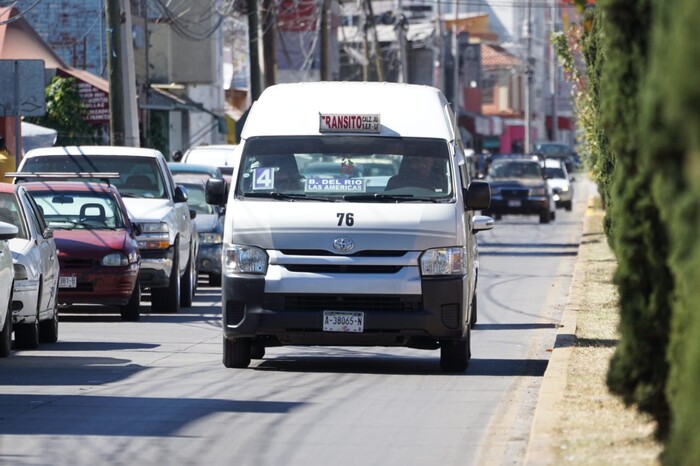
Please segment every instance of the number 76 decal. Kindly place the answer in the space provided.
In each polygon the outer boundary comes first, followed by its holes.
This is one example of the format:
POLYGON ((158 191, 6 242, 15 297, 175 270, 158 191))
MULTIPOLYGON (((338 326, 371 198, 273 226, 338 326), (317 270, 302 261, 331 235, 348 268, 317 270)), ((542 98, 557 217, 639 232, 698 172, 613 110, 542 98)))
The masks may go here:
POLYGON ((338 219, 337 227, 338 226, 343 226, 343 224, 351 228, 354 224, 354 214, 352 213, 337 213, 336 215, 338 219))

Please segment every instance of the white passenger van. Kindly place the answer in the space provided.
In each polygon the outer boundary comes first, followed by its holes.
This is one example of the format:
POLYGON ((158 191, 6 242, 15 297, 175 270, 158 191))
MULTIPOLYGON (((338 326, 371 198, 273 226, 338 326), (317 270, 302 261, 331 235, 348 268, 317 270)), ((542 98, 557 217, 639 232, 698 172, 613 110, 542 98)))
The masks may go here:
MULTIPOLYGON (((267 88, 253 105, 242 132, 242 151, 234 165, 233 182, 228 198, 223 250, 222 299, 223 329, 223 362, 226 367, 247 367, 252 359, 264 357, 265 347, 283 345, 366 346, 403 346, 431 350, 440 349, 440 364, 444 371, 465 371, 470 357, 470 324, 476 309, 477 249, 474 233, 494 227, 492 219, 475 215, 475 210, 487 208, 490 200, 489 184, 470 179, 451 107, 440 90, 426 86, 389 83, 342 82, 280 84, 267 88)), ((206 193, 209 203, 224 204, 225 191, 219 180, 210 180, 206 193)))

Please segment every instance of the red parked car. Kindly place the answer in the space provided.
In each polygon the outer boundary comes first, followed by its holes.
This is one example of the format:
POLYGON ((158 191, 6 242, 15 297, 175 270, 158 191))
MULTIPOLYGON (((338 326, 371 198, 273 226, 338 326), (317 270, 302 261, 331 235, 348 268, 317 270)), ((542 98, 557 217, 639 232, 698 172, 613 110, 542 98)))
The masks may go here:
POLYGON ((47 224, 54 232, 60 267, 58 301, 60 305, 87 304, 98 304, 119 307, 122 319, 128 321, 135 321, 140 319, 140 288, 137 281, 141 260, 136 237, 140 228, 130 222, 125 205, 116 187, 108 183, 46 180, 22 183, 42 210, 47 224))

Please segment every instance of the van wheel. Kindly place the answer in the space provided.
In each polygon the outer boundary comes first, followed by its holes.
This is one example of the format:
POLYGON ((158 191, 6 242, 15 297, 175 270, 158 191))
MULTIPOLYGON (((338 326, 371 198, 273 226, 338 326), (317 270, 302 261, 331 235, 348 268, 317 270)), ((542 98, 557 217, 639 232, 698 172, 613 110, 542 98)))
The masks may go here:
POLYGON ((476 326, 478 314, 477 313, 477 293, 475 292, 472 299, 471 311, 470 328, 474 328, 476 326))
POLYGON ((12 326, 11 300, 10 298, 6 311, 6 316, 3 328, 0 331, 0 358, 4 358, 9 356, 11 352, 12 326))
POLYGON ((178 313, 180 309, 180 281, 179 274, 178 255, 175 254, 168 287, 166 288, 153 288, 151 291, 151 304, 153 312, 170 313, 178 313))
POLYGON ((250 355, 251 353, 251 359, 263 359, 265 355, 266 349, 264 345, 260 344, 251 344, 250 355))
POLYGON ((182 307, 191 307, 193 303, 194 290, 196 281, 196 271, 190 254, 185 272, 181 280, 180 289, 180 302, 182 307))
POLYGON ((141 301, 140 285, 138 281, 136 281, 132 294, 127 304, 121 307, 121 317, 123 321, 136 321, 140 320, 140 299, 141 301))
POLYGON ((223 336, 223 363, 226 368, 247 368, 251 361, 251 338, 238 338, 230 340, 223 336))
POLYGON ((440 363, 441 369, 445 372, 464 372, 468 367, 470 357, 471 359, 470 342, 470 331, 469 328, 464 339, 459 341, 447 341, 442 343, 440 350, 440 363))

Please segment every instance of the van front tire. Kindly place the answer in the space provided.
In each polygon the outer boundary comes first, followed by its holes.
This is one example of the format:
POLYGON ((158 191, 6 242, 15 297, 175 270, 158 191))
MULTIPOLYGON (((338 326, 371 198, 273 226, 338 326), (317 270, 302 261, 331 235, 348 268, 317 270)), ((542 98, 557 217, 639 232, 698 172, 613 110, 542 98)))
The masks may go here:
POLYGON ((244 368, 248 367, 251 361, 251 338, 238 338, 230 340, 223 336, 223 363, 226 368, 244 368))
POLYGON ((468 367, 471 356, 470 345, 470 330, 468 330, 467 334, 463 340, 455 341, 447 341, 442 343, 440 350, 440 365, 443 372, 464 372, 468 367))

